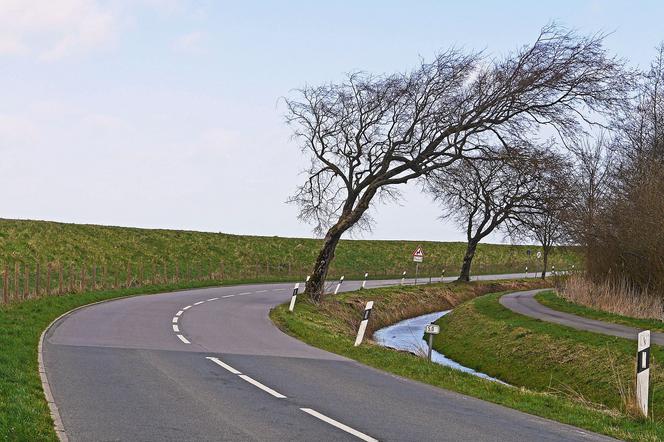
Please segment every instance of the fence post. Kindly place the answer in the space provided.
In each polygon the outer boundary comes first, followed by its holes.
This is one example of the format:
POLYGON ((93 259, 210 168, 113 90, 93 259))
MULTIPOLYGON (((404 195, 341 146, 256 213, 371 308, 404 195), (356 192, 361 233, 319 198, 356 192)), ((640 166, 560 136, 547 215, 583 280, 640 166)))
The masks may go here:
POLYGON ((14 278, 14 298, 19 301, 20 275, 20 265, 18 261, 15 261, 14 278))
POLYGON ((30 280, 29 274, 30 276, 29 269, 29 265, 26 264, 24 267, 24 299, 26 299, 29 297, 30 291, 29 278, 30 280))
POLYGON ((47 272, 46 291, 46 295, 49 296, 51 295, 51 264, 49 261, 47 264, 47 272))
POLYGON ((63 266, 61 262, 58 262, 59 274, 59 285, 58 294, 61 295, 63 294, 64 288, 63 270, 63 266))
POLYGON ((8 304, 9 300, 8 291, 9 287, 8 286, 8 267, 6 263, 4 268, 3 275, 3 302, 4 304, 8 304))
POLYGON ((36 266, 36 271, 35 288, 35 292, 36 298, 40 296, 40 270, 40 265, 39 261, 37 261, 36 266))

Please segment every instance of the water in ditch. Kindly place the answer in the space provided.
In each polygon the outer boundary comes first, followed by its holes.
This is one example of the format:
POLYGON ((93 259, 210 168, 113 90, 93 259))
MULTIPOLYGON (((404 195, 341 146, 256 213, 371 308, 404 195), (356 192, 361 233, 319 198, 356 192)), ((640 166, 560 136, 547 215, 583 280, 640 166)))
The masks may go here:
MULTIPOLYGON (((408 319, 397 323, 374 332, 373 337, 376 342, 383 346, 420 355, 426 356, 428 347, 423 338, 425 326, 434 322, 451 311, 450 310, 423 315, 408 319)), ((503 382, 486 374, 474 370, 464 366, 448 358, 442 354, 433 349, 432 354, 432 361, 439 364, 472 374, 481 378, 501 383, 507 385, 503 382)))

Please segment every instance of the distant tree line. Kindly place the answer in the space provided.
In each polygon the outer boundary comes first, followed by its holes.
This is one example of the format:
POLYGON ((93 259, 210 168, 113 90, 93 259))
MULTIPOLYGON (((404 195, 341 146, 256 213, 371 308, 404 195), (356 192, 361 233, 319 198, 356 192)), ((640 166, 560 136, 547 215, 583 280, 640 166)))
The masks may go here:
POLYGON ((287 100, 287 123, 310 161, 307 178, 290 200, 300 207, 300 218, 312 224, 324 240, 305 290, 314 302, 323 296, 324 282, 340 238, 345 232, 371 227, 370 210, 376 203, 399 199, 399 185, 417 181, 442 206, 442 216, 452 220, 466 233, 468 246, 461 266, 461 280, 469 280, 476 245, 494 231, 541 244, 545 266, 551 247, 567 241, 583 245, 589 255, 608 245, 606 238, 620 236, 620 242, 637 235, 645 248, 637 250, 635 237, 630 249, 615 244, 595 261, 587 259, 592 272, 622 272, 646 255, 654 259, 652 243, 636 234, 618 234, 616 228, 621 219, 627 229, 630 210, 650 210, 641 221, 658 223, 661 242, 661 58, 645 76, 630 70, 603 48, 603 35, 584 36, 556 25, 545 26, 535 41, 501 58, 454 50, 443 52, 411 71, 390 75, 351 73, 343 83, 309 86, 287 100), (599 127, 612 134, 589 142, 599 127), (609 161, 602 146, 611 144, 612 159, 609 161), (640 256, 629 262, 625 249, 640 256))

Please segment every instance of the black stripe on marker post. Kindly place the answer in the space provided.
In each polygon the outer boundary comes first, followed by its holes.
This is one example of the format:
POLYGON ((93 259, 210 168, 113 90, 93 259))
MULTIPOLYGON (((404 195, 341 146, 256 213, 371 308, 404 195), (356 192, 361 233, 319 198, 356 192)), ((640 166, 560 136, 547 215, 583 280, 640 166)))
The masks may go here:
POLYGON ((371 309, 366 309, 364 310, 364 314, 362 320, 368 320, 370 316, 372 309, 370 308, 371 309))
POLYGON ((648 369, 649 369, 650 361, 650 347, 647 348, 638 352, 637 369, 637 373, 640 373, 648 369))

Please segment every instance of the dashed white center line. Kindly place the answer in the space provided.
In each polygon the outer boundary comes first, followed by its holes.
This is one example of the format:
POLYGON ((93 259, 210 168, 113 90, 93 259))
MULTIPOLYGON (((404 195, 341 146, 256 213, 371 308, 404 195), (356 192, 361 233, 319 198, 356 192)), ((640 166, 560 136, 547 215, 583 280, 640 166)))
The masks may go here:
POLYGON ((238 375, 242 374, 242 373, 229 365, 214 357, 207 357, 205 358, 213 362, 232 373, 238 375))
POLYGON ((176 315, 177 316, 179 317, 180 316, 185 312, 182 310, 181 310, 177 312, 176 315))
POLYGON ((241 292, 243 293, 238 293, 237 296, 241 296, 248 295, 252 294, 252 292, 241 292))
POLYGON ((175 317, 173 317, 172 321, 173 323, 177 323, 179 319, 179 317, 177 316, 175 317))
POLYGON ((222 296, 222 298, 228 298, 236 296, 233 294, 228 295, 222 296))
POLYGON ((178 325, 174 324, 173 325, 173 330, 175 333, 179 333, 180 331, 178 325))
POLYGON ((190 340, 189 342, 183 335, 179 334, 176 336, 185 344, 190 344, 190 340))
POLYGON ((205 302, 206 301, 200 301, 195 303, 192 305, 197 306, 205 302))
POLYGON ((239 375, 239 377, 260 389, 264 391, 277 398, 285 398, 287 397, 283 395, 268 387, 261 383, 246 375, 239 375))
POLYGON ((192 306, 190 305, 185 307, 184 306, 183 311, 185 311, 191 308, 192 306))
POLYGON ((269 290, 260 290, 258 291, 254 292, 256 293, 264 293, 268 291, 269 290))
POLYGON ((220 299, 217 297, 213 298, 211 298, 206 301, 210 302, 208 301, 214 301, 220 299))
POLYGON ((378 442, 378 440, 367 435, 350 427, 309 408, 299 408, 304 412, 321 420, 346 432, 353 435, 362 440, 369 442, 378 442))

